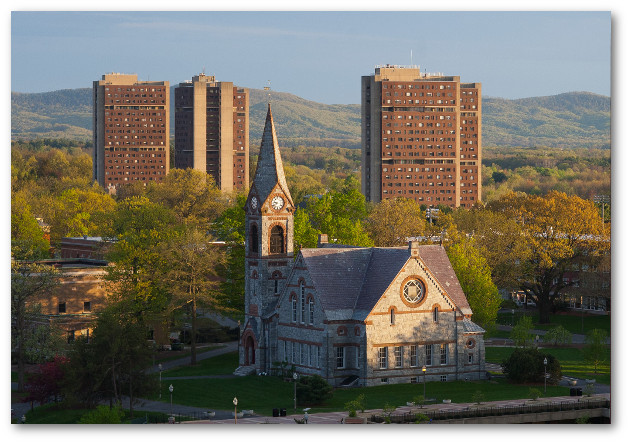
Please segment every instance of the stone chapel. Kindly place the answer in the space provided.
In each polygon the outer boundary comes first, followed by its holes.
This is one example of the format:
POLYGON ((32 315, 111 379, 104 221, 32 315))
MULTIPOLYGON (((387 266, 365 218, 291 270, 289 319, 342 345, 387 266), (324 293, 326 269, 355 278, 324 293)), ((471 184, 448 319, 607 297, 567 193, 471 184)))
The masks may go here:
POLYGON ((321 235, 318 248, 303 249, 294 257, 293 232, 293 216, 295 208, 286 182, 270 106, 266 119, 255 176, 246 202, 245 319, 241 332, 238 374, 266 372, 283 361, 301 375, 319 374, 333 386, 369 386, 393 383, 416 383, 426 381, 476 380, 485 377, 485 352, 482 328, 471 321, 472 312, 443 247, 439 245, 420 245, 414 241, 403 247, 377 248, 343 246, 328 243, 325 235, 321 235))

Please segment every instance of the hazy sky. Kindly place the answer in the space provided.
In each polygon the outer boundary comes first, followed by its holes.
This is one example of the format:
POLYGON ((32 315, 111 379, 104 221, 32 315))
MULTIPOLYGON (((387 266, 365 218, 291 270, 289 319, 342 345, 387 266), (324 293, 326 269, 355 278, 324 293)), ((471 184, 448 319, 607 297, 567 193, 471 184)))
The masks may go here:
POLYGON ((610 96, 611 36, 611 14, 607 12, 195 12, 11 12, 11 90, 17 92, 42 92, 62 89, 91 87, 93 81, 110 72, 136 73, 141 80, 169 80, 173 86, 201 72, 215 75, 218 81, 231 81, 240 86, 261 89, 270 82, 273 89, 323 103, 360 103, 360 76, 372 74, 378 64, 420 65, 422 71, 459 75, 463 82, 481 82, 483 96, 511 98, 551 95, 571 91, 587 91, 610 96))

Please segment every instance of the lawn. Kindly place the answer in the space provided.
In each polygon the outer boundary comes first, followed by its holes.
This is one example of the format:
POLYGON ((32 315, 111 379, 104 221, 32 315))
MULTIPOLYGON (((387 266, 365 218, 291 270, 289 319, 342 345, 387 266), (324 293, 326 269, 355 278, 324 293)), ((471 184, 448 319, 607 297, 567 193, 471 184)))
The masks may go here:
MULTIPOLYGON (((531 310, 526 311, 517 311, 514 316, 514 322, 518 322, 519 318, 524 315, 531 315, 535 329, 549 330, 556 326, 561 325, 572 333, 577 334, 584 334, 593 329, 600 329, 605 330, 610 336, 611 324, 609 315, 599 315, 574 313, 550 314, 550 323, 546 324, 539 324, 539 315, 537 311, 531 310)), ((513 317, 511 313, 505 313, 503 312, 498 314, 497 320, 497 324, 508 325, 513 326, 513 317)))
MULTIPOLYGON (((577 348, 553 348, 542 348, 541 351, 555 356, 561 363, 563 375, 583 379, 590 379, 594 378, 600 383, 610 385, 610 353, 608 357, 606 364, 598 366, 598 375, 593 374, 593 366, 585 361, 583 351, 577 348)), ((509 357, 515 348, 511 347, 486 347, 486 361, 490 363, 500 363, 509 357)))
POLYGON ((231 374, 238 366, 238 354, 237 351, 198 361, 197 365, 193 366, 184 366, 163 372, 161 376, 165 377, 193 376, 214 375, 220 375, 231 374))
MULTIPOLYGON (((157 353, 155 358, 156 364, 184 358, 188 357, 189 358, 191 354, 190 348, 189 347, 184 350, 180 351, 161 351, 157 353)), ((213 346, 209 346, 197 347, 197 355, 204 352, 225 347, 225 345, 215 345, 213 346)))

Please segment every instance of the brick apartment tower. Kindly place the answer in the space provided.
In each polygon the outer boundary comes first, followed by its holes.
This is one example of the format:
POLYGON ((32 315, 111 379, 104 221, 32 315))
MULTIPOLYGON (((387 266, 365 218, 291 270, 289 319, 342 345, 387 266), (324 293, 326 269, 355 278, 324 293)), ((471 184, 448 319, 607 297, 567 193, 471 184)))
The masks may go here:
POLYGON ((95 180, 103 187, 113 190, 119 185, 139 181, 146 183, 150 181, 161 181, 169 172, 169 81, 138 81, 136 74, 104 74, 101 80, 93 82, 93 140, 94 146, 93 169, 95 180))
POLYGON ((481 168, 482 152, 481 129, 481 83, 461 83, 459 76, 446 76, 439 74, 421 74, 419 67, 377 66, 374 75, 362 76, 361 90, 362 104, 362 191, 367 201, 378 202, 384 199, 400 197, 411 198, 427 206, 470 207, 481 198, 481 168))
POLYGON ((232 82, 216 82, 214 77, 201 74, 193 77, 191 81, 179 84, 175 89, 175 167, 183 169, 188 168, 204 171, 213 176, 218 187, 225 192, 235 189, 249 189, 249 94, 247 89, 234 86, 232 82))

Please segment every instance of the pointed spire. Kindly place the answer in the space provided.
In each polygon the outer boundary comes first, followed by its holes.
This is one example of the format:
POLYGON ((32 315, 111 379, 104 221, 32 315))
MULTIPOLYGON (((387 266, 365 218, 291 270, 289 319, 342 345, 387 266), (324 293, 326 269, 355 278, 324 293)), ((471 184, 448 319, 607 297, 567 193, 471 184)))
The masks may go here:
POLYGON ((253 182, 260 198, 264 201, 272 191, 274 187, 278 184, 289 200, 292 207, 293 204, 286 181, 281 157, 271 110, 271 104, 269 103, 259 154, 256 170, 253 182))

